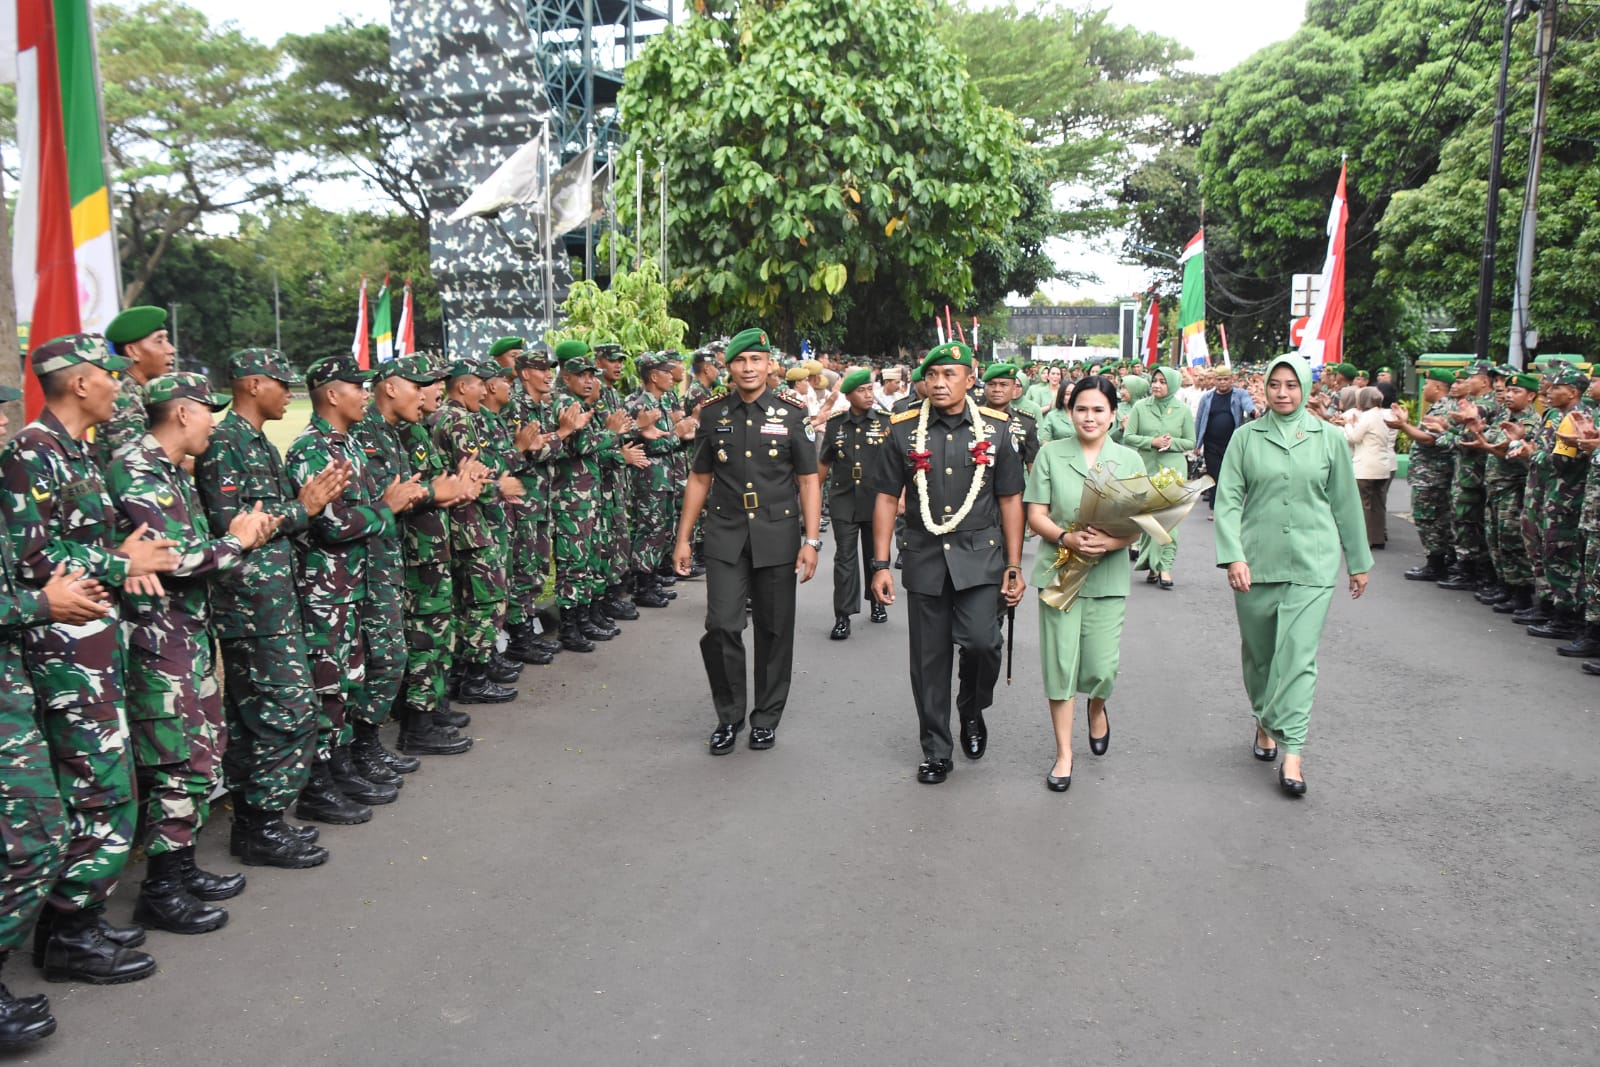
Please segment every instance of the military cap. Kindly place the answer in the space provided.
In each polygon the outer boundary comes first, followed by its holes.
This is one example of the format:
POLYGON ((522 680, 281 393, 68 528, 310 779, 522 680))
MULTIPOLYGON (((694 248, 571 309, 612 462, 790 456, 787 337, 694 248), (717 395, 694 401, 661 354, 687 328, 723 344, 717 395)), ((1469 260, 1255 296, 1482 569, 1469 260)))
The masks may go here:
POLYGON ((1508 379, 1520 373, 1517 369, 1508 364, 1492 365, 1488 373, 1493 377, 1498 377, 1502 379, 1508 379))
POLYGON ((7 403, 16 401, 22 399, 23 395, 21 390, 11 386, 0 385, 0 403, 7 403))
POLYGON ((1541 387, 1541 380, 1539 375, 1531 373, 1524 373, 1518 372, 1507 377, 1507 385, 1537 393, 1541 387))
POLYGON ((535 348, 523 349, 515 356, 515 365, 518 370, 527 369, 548 369, 550 365, 550 357, 547 346, 540 346, 535 348))
POLYGON ((1424 379, 1445 383, 1450 383, 1456 380, 1455 372, 1447 368, 1429 368, 1423 375, 1424 379))
POLYGON ((997 363, 988 368, 983 375, 983 381, 987 382, 997 379, 1006 379, 1015 380, 1019 372, 1019 368, 1015 364, 1005 363, 997 363))
POLYGON ((1388 366, 1380 366, 1374 369, 1374 376, 1381 374, 1393 374, 1393 369, 1388 366))
POLYGON ((167 310, 154 306, 135 306, 122 311, 106 326, 105 335, 107 340, 119 345, 138 341, 164 328, 168 317, 167 310))
POLYGON ((565 371, 580 373, 584 370, 594 370, 590 345, 579 339, 568 339, 557 344, 553 352, 556 363, 565 371), (575 360, 585 365, 574 371, 567 365, 575 360))
POLYGON ((623 359, 623 344, 611 341, 602 341, 592 345, 593 358, 614 361, 623 359))
POLYGON ((971 349, 962 342, 952 341, 933 347, 917 369, 924 375, 929 368, 941 365, 960 365, 974 367, 974 357, 971 349))
POLYGON ((1478 360, 1469 365, 1466 369, 1473 375, 1482 374, 1488 376, 1492 376, 1498 373, 1496 366, 1492 362, 1485 360, 1478 360))
POLYGON ((1469 366, 1458 368, 1454 373, 1452 381, 1464 381, 1472 377, 1476 372, 1469 366))
POLYGON ((520 337, 508 336, 497 340, 489 347, 488 358, 494 360, 504 353, 525 348, 524 339, 520 337))
POLYGON ((813 376, 822 373, 825 369, 822 363, 816 360, 805 360, 801 365, 806 371, 808 375, 813 376))
POLYGON ((881 377, 885 381, 900 381, 904 375, 900 367, 891 367, 884 370, 881 377))
POLYGON ((727 342, 725 358, 728 363, 748 352, 769 353, 771 349, 769 338, 765 331, 758 328, 751 328, 740 332, 727 342))
POLYGON ((1546 374, 1546 380, 1553 386, 1571 386, 1581 389, 1587 388, 1589 377, 1578 365, 1568 364, 1558 364, 1550 366, 1546 374))
POLYGON ((282 352, 268 348, 252 348, 234 352, 227 358, 226 371, 230 382, 256 375, 267 376, 285 384, 294 384, 298 378, 282 352))
POLYGON ((839 387, 841 393, 849 393, 860 387, 871 383, 871 371, 864 368, 859 368, 850 371, 842 377, 839 387))
POLYGON ((191 372, 176 372, 150 379, 145 385, 145 401, 149 406, 175 400, 194 400, 205 404, 214 411, 223 410, 231 401, 230 395, 214 392, 205 375, 191 372))
POLYGON ((361 369, 353 355, 340 354, 323 358, 316 361, 306 370, 306 385, 309 390, 314 390, 333 382, 346 382, 354 384, 366 384, 371 382, 376 375, 374 371, 361 369))
POLYGON ((923 365, 920 364, 910 372, 910 381, 913 383, 922 381, 924 377, 923 370, 923 365))
POLYGON ((78 333, 57 337, 33 350, 30 357, 33 370, 36 375, 44 374, 83 364, 99 366, 108 371, 122 371, 132 365, 131 361, 112 353, 105 337, 97 334, 78 333))
POLYGON ((785 373, 785 380, 791 383, 808 380, 811 375, 809 371, 802 365, 789 368, 785 373))
POLYGON ((381 364, 377 371, 377 380, 381 381, 393 378, 399 378, 419 384, 430 384, 439 379, 439 374, 430 360, 423 356, 407 356, 390 360, 381 364))

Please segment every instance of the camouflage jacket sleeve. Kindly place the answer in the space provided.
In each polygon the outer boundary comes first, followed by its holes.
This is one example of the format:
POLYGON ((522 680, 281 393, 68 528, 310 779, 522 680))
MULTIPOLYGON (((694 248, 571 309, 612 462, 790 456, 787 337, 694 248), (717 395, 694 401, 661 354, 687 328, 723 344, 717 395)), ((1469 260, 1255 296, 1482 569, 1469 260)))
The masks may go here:
MULTIPOLYGON (((327 505, 310 523, 310 535, 316 542, 329 545, 358 541, 393 530, 395 517, 387 505, 369 498, 364 478, 356 470, 341 496, 327 505)), ((295 441, 287 460, 287 471, 291 484, 299 489, 332 461, 325 438, 308 432, 295 441)))
POLYGON ((43 593, 17 585, 14 574, 0 578, 0 632, 12 638, 21 630, 50 621, 50 609, 48 599, 43 593))
POLYGON ((96 464, 103 470, 108 469, 122 445, 138 442, 146 432, 148 419, 143 385, 123 374, 111 416, 108 420, 96 426, 92 451, 96 464))
POLYGON ((529 453, 532 460, 538 463, 547 463, 568 454, 569 442, 558 437, 560 409, 553 398, 547 398, 546 402, 534 406, 534 413, 542 432, 549 439, 543 446, 529 453))
POLYGON ((58 525, 57 510, 63 506, 58 493, 61 485, 71 481, 70 473, 46 443, 18 435, 0 458, 0 503, 13 549, 18 579, 37 586, 45 584, 56 564, 64 562, 84 570, 90 577, 120 588, 128 577, 128 559, 104 544, 88 544, 53 536, 58 525))
MULTIPOLYGON (((121 447, 108 472, 108 489, 125 526, 130 529, 146 523, 153 534, 176 541, 179 560, 174 577, 194 577, 228 570, 240 564, 244 551, 239 540, 230 534, 214 539, 210 537, 210 526, 203 514, 190 516, 186 507, 178 507, 183 495, 170 473, 144 455, 138 443, 121 447)), ((183 473, 173 466, 171 472, 183 473)))
MULTIPOLYGON (((213 435, 208 449, 195 460, 195 483, 200 495, 206 517, 212 529, 227 529, 236 515, 260 500, 264 512, 283 518, 273 538, 291 538, 307 533, 310 518, 303 504, 293 494, 279 495, 288 485, 271 486, 274 456, 251 456, 232 424, 238 417, 229 412, 213 435)), ((262 438, 260 446, 269 449, 274 447, 262 438)))

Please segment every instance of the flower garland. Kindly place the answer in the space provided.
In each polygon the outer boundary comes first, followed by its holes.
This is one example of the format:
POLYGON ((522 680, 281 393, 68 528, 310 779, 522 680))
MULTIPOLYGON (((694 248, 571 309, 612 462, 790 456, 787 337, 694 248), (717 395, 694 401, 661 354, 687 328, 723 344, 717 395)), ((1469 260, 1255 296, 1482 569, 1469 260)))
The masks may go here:
MULTIPOLYGON (((955 531, 971 512, 984 487, 987 464, 980 460, 974 471, 972 482, 963 504, 945 523, 936 524, 931 516, 927 480, 927 471, 931 465, 925 461, 915 463, 914 481, 920 497, 920 515, 925 529, 937 536, 943 536, 955 531)), ((912 439, 911 458, 932 457, 927 442, 930 414, 934 405, 930 401, 923 404, 912 439)), ((974 436, 981 443, 986 445, 987 428, 974 401, 969 395, 966 399, 967 409, 972 421, 974 436)), ((978 455, 975 444, 974 456, 978 455)))

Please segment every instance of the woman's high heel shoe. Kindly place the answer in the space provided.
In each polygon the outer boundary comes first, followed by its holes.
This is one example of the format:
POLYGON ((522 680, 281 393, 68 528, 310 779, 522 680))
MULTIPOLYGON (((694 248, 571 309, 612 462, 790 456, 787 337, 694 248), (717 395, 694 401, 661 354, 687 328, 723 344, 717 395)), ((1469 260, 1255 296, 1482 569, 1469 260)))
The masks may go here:
POLYGON ((1046 779, 1047 788, 1056 792, 1064 792, 1069 789, 1071 781, 1071 775, 1060 777, 1055 776, 1052 774, 1047 774, 1046 779))
POLYGON ((1306 792, 1306 782, 1302 779, 1292 779, 1285 776, 1284 768, 1280 765, 1278 769, 1278 777, 1280 788, 1287 794, 1293 797, 1303 796, 1306 792))
POLYGON ((1263 747, 1258 744, 1253 744, 1252 752, 1255 759, 1266 762, 1274 762, 1278 754, 1278 750, 1276 745, 1269 747, 1263 747))
POLYGON ((1108 751, 1110 735, 1109 716, 1109 707, 1104 707, 1103 712, 1106 718, 1106 733, 1100 737, 1089 736, 1089 746, 1092 753, 1096 755, 1104 755, 1108 751))

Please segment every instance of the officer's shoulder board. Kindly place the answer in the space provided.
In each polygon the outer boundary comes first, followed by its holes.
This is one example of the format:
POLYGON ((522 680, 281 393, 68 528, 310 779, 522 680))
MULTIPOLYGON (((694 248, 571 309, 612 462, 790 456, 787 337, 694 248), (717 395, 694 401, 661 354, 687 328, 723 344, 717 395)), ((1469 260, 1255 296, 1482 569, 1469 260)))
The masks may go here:
POLYGON ((806 400, 798 394, 790 390, 783 389, 777 391, 777 395, 786 403, 802 409, 801 415, 805 415, 803 410, 806 406, 806 400))
POLYGON ((985 416, 992 419, 1007 420, 1010 418, 1010 413, 987 407, 980 407, 980 413, 985 416))
POLYGON ((846 408, 834 412, 828 416, 828 421, 832 421, 843 417, 849 414, 850 409, 846 408))
POLYGON ((1021 410, 1007 413, 1010 419, 1019 419, 1028 422, 1037 422, 1036 416, 1021 410))
POLYGON ((899 413, 892 415, 890 420, 892 424, 897 424, 918 417, 920 413, 920 407, 913 407, 899 413))

